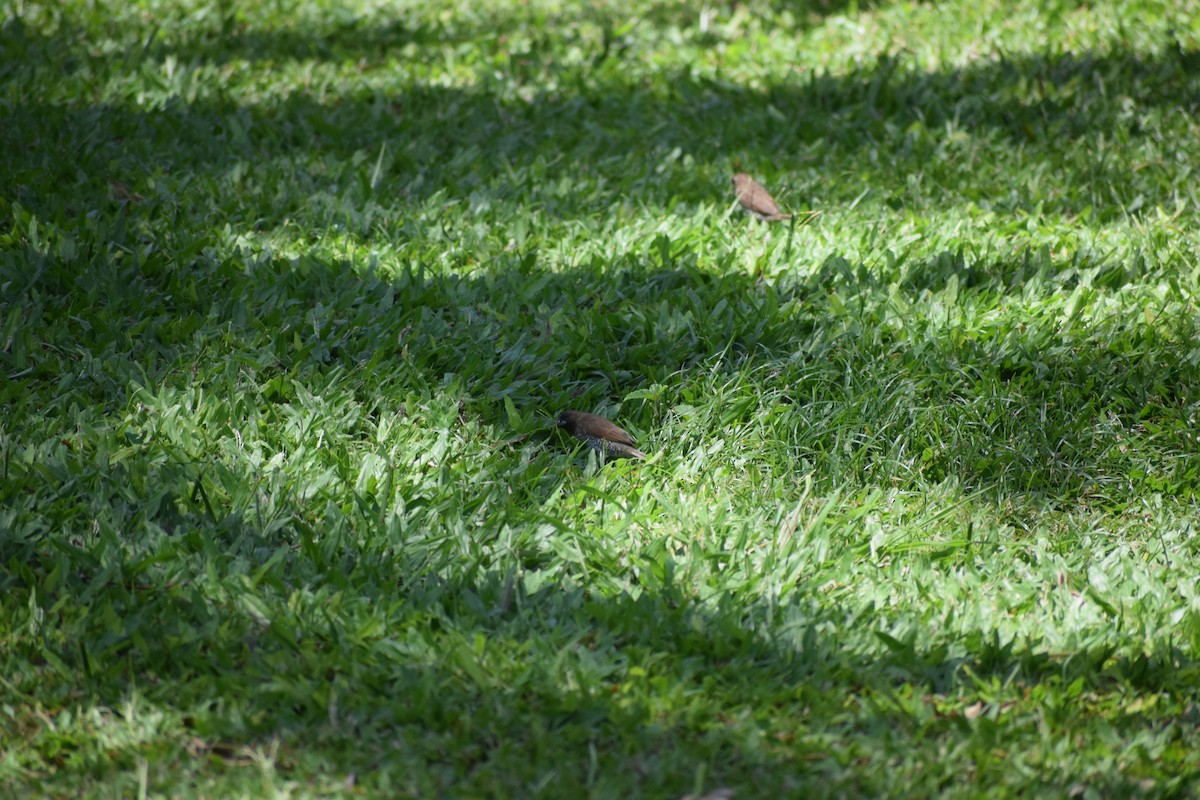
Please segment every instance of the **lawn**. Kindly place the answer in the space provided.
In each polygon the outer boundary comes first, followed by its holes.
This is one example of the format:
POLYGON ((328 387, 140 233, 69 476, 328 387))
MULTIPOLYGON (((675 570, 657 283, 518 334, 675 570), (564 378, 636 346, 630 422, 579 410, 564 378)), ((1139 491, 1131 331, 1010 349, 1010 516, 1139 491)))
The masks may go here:
POLYGON ((896 797, 1194 797, 1200 778, 1200 2, 845 2, 841 0, 345 1, 10 0, 0 11, 0 791, 15 797, 540 797, 649 798, 896 797), (602 413, 633 434, 650 459, 602 463, 552 426, 566 407, 602 413), (748 171, 809 224, 761 224, 737 209, 729 176, 748 171))

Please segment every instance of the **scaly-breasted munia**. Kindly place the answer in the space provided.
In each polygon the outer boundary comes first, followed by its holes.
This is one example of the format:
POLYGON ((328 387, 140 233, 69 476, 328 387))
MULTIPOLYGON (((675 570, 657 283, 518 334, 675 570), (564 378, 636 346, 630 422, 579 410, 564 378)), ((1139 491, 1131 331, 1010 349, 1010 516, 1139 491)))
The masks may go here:
POLYGON ((557 425, 571 435, 581 440, 598 453, 609 458, 629 458, 644 459, 647 455, 635 447, 636 443, 632 436, 608 420, 596 415, 576 410, 567 410, 560 413, 557 419, 557 425))
POLYGON ((793 215, 782 213, 773 197, 768 193, 766 189, 745 173, 737 173, 732 176, 732 182, 735 188, 737 199, 741 206, 762 221, 775 221, 791 219, 793 215))

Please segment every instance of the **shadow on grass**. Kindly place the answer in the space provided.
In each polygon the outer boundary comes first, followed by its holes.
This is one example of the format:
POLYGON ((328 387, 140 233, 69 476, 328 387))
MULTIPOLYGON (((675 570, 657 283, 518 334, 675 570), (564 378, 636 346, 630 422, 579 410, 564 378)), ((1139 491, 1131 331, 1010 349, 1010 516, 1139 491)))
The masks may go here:
MULTIPOLYGON (((262 489, 234 498, 207 459, 163 464, 155 442, 128 440, 121 460, 79 438, 56 448, 38 467, 6 460, 4 500, 42 496, 54 476, 73 476, 53 489, 81 499, 54 522, 75 536, 27 532, 0 540, 6 590, 54 619, 25 626, 7 680, 20 699, 67 708, 96 699, 121 714, 132 688, 156 710, 184 717, 191 742, 172 734, 143 744, 163 770, 189 769, 199 754, 248 768, 249 752, 280 741, 277 772, 353 774, 363 785, 430 795, 463 789, 511 796, 538 785, 551 794, 591 790, 664 797, 722 783, 754 792, 884 795, 896 786, 958 786, 966 769, 977 786, 1020 781, 996 750, 1014 751, 1089 720, 1122 743, 1165 734, 1186 704, 1193 664, 1180 650, 1138 652, 1124 633, 1051 655, 1039 641, 1011 642, 987 624, 965 636, 891 637, 893 612, 848 594, 842 602, 821 600, 823 588, 799 578, 785 608, 733 593, 707 604, 678 588, 669 546, 630 554, 628 573, 589 587, 586 549, 576 571, 535 578, 552 561, 534 548, 515 553, 509 573, 494 572, 496 541, 476 541, 477 487, 462 486, 456 525, 415 535, 312 520, 325 495, 293 501, 291 524, 251 525, 262 489), (1113 711, 1126 689, 1163 699, 1137 713, 1113 711), (463 562, 462 537, 479 560, 463 562), (57 458, 86 466, 59 471, 57 458)), ((902 353, 885 328, 854 330, 821 299, 839 288, 878 306, 901 275, 868 274, 833 260, 809 278, 769 287, 738 271, 713 272, 685 247, 660 261, 636 252, 606 264, 557 273, 516 252, 509 263, 473 275, 410 273, 390 282, 363 275, 342 262, 197 258, 185 271, 170 266, 176 255, 147 253, 135 264, 104 257, 82 271, 32 250, 9 264, 41 265, 41 274, 3 276, 15 293, 70 298, 70 335, 25 344, 29 370, 73 401, 124 409, 139 370, 185 383, 209 348, 204 329, 236 345, 240 368, 257 370, 241 401, 257 408, 298 406, 329 377, 350 373, 363 396, 389 397, 389 380, 410 390, 465 391, 463 411, 503 435, 506 396, 528 410, 572 395, 584 407, 610 402, 683 371, 682 393, 711 370, 776 369, 778 390, 798 397, 796 425, 808 454, 839 450, 834 435, 806 419, 815 404, 843 405, 844 424, 865 428, 879 418, 857 405, 870 396, 928 406, 967 363, 980 373, 956 388, 981 402, 980 419, 1003 418, 929 464, 1005 501, 1031 491, 1070 492, 1052 462, 1076 445, 1072 475, 1123 477, 1111 444, 1091 438, 1086 414, 1054 414, 1048 431, 1038 412, 1047 402, 1090 402, 1159 422, 1197 382, 1172 341, 1149 341, 1141 367, 1082 338, 1054 345, 934 338, 923 353, 902 353), (1033 431, 1043 437, 1000 475, 978 465, 975 451, 1033 431), (988 405, 987 388, 1008 380, 1031 395, 988 405), (902 379, 914 385, 912 396, 890 395, 902 379), (194 280, 226 292, 187 292, 194 280), (1101 375, 1106 396, 1086 382, 1101 375), (382 375, 374 363, 403 363, 382 375)), ((978 291, 1012 292, 1019 283, 1055 279, 1048 262, 963 265, 952 253, 907 269, 912 292, 943 291, 953 274, 978 291)), ((61 740, 44 730, 32 746, 56 770, 86 780, 132 769, 144 750, 128 748, 85 757, 60 757, 61 740)), ((1091 772, 1093 786, 1118 795, 1141 780, 1168 780, 1181 763, 1172 750, 1159 767, 1091 772)), ((379 490, 354 494, 363 521, 396 499, 379 490)), ((74 243, 83 252, 110 241, 134 250, 137 230, 74 243)), ((1043 780, 1065 793, 1079 774, 1065 767, 1043 780)), ((855 486, 885 482, 880 466, 856 472, 855 486)), ((416 514, 425 498, 398 488, 406 514, 416 514)), ((507 488, 521 501, 541 490, 515 478, 507 488)), ((631 403, 626 416, 651 431, 657 421, 631 403)), ((29 773, 29 787, 54 776, 29 773)))
MULTIPOLYGON (((594 65, 623 50, 614 39, 615 31, 630 23, 657 29, 678 29, 694 36, 704 18, 711 18, 714 9, 707 4, 661 0, 643 5, 638 14, 625 18, 602 6, 583 5, 563 11, 513 4, 504 9, 462 4, 447 15, 401 9, 358 13, 349 8, 323 9, 314 17, 304 8, 288 16, 286 26, 262 28, 254 13, 235 7, 189 10, 160 9, 147 36, 129 45, 119 58, 127 63, 132 56, 160 63, 168 58, 184 62, 225 63, 235 61, 286 63, 307 60, 355 64, 368 71, 391 58, 419 60, 427 49, 467 44, 488 56, 505 55, 516 45, 515 55, 525 64, 551 65, 542 52, 582 46, 594 65)), ((67 13, 56 17, 52 36, 30 28, 20 16, 9 17, 0 28, 0 48, 15 56, 8 69, 14 69, 19 61, 46 64, 62 58, 69 73, 100 61, 86 55, 95 38, 87 24, 67 13)), ((847 0, 781 0, 777 5, 792 12, 798 30, 810 27, 829 15, 846 12, 847 0)), ((119 23, 106 20, 113 40, 128 39, 128 33, 118 28, 119 23)), ((854 3, 862 10, 885 3, 854 3)), ((719 37, 710 32, 706 39, 713 42, 719 37)))
MULTIPOLYGON (((650 448, 686 452, 709 441, 657 441, 656 433, 681 404, 701 404, 726 387, 731 398, 708 434, 737 441, 758 413, 782 402, 794 416, 769 431, 787 441, 784 463, 798 474, 811 471, 824 488, 960 480, 965 490, 1003 504, 1025 499, 1070 505, 1126 484, 1192 497, 1196 480, 1190 432, 1200 368, 1191 354, 1200 332, 1182 294, 1175 300, 1182 311, 1149 323, 1120 315, 1068 327, 1032 317, 968 333, 928 312, 905 310, 896 298, 943 293, 953 281, 968 303, 1018 302, 1029 285, 1038 297, 1087 287, 1096 296, 1117 296, 1137 265, 1053 262, 1045 252, 990 262, 944 252, 924 263, 863 267, 833 257, 813 273, 767 285, 741 270, 712 265, 687 244, 675 248, 663 237, 608 261, 562 270, 540 264, 535 251, 506 253, 488 267, 463 274, 414 269, 390 281, 314 257, 222 259, 200 253, 181 270, 178 252, 140 242, 141 230, 131 223, 69 241, 96 259, 83 269, 32 249, 7 252, 6 277, 13 297, 61 297, 67 314, 59 317, 37 306, 5 358, 21 380, 55 381, 60 394, 110 409, 127 408, 135 387, 180 383, 204 368, 210 344, 204 331, 219 330, 241 363, 246 403, 258 411, 304 406, 304 396, 338 376, 374 414, 401 415, 404 396, 449 394, 459 399, 459 422, 475 420, 501 443, 529 435, 566 407, 612 411, 634 391, 673 385, 671 401, 626 402, 622 420, 647 435, 650 448), (1140 446, 1127 452, 1126 440, 1149 438, 1157 460, 1149 464, 1140 446), (512 402, 525 421, 514 431, 505 403, 512 402), (853 459, 844 457, 848 435, 855 442, 853 459)), ((16 498, 21 481, 15 472, 7 494, 16 498)))
MULTIPOLYGON (((886 57, 844 76, 810 75, 762 88, 735 85, 681 70, 658 92, 624 76, 614 55, 593 66, 506 61, 499 80, 482 75, 472 88, 430 86, 417 80, 365 82, 359 91, 322 99, 310 92, 243 104, 204 87, 204 69, 223 59, 288 56, 342 65, 387 54, 392 44, 424 48, 529 26, 517 16, 411 29, 401 19, 339 21, 329 39, 305 44, 303 31, 234 30, 174 43, 151 41, 120 54, 90 56, 69 18, 49 37, 10 20, 0 32, 0 48, 13 55, 0 75, 16 97, 0 135, 23 160, 11 166, 10 197, 65 228, 86 215, 104 220, 111 240, 132 251, 167 248, 150 269, 86 276, 111 242, 98 241, 66 270, 29 269, 10 251, 17 287, 124 304, 130 333, 154 334, 145 346, 128 340, 125 350, 163 361, 201 357, 171 344, 192 334, 170 316, 209 314, 209 298, 167 276, 194 263, 211 241, 147 243, 161 228, 266 230, 300 217, 309 228, 321 193, 336 194, 336 208, 358 210, 377 201, 412 207, 395 234, 439 249, 457 233, 414 215, 425 201, 532 208, 563 219, 610 212, 619 199, 610 193, 634 172, 637 201, 652 209, 723 202, 730 157, 800 175, 795 192, 839 203, 870 187, 903 208, 909 179, 925 175, 942 188, 987 164, 1018 157, 1045 186, 1009 185, 1007 197, 973 197, 969 181, 946 201, 1074 214, 1094 205, 1097 220, 1121 218, 1137 194, 1149 210, 1179 184, 1168 166, 1089 157, 1089 145, 1097 133, 1150 145, 1165 114, 1197 109, 1196 53, 1165 47, 1159 54, 1041 54, 980 60, 963 69, 923 72, 886 57), (169 56, 193 71, 194 98, 149 108, 68 96, 41 101, 13 85, 62 60, 102 77, 133 68, 158 72, 169 56), (110 183, 118 180, 147 195, 145 205, 116 203, 110 183), (140 320, 136 290, 163 299, 163 314, 140 320), (371 187, 376 155, 385 178, 371 187), (543 74, 552 75, 556 89, 540 89, 543 74), (579 180, 559 192, 560 177, 579 180), (695 169, 672 153, 691 154, 695 169), (966 131, 965 141, 938 131, 966 131)), ((893 276, 832 261, 790 290, 765 288, 692 255, 673 265, 647 248, 602 267, 543 265, 529 252, 493 257, 485 275, 404 278, 396 286, 399 303, 372 335, 340 329, 332 309, 314 337, 294 318, 264 316, 280 326, 277 343, 302 335, 312 346, 274 348, 282 374, 328 365, 361 366, 405 330, 425 386, 458 374, 490 423, 505 396, 534 406, 569 396, 582 405, 604 403, 730 353, 736 358, 788 357, 843 323, 813 307, 786 321, 771 316, 792 298, 820 297, 845 272, 880 303, 893 276), (506 322, 492 314, 497 293, 505 294, 506 322), (478 359, 480 340, 496 350, 478 359)), ((1045 386, 989 422, 1001 440, 1017 435, 1050 403, 1180 417, 1195 373, 1181 345, 1195 332, 1182 321, 1176 338, 1149 342, 1139 356, 1105 351, 1085 336, 1064 342, 1048 356, 1040 341, 977 343, 947 337, 920 358, 901 359, 906 374, 927 379, 920 400, 970 384, 938 382, 952 370, 974 369, 983 383, 1045 386), (1073 389, 1095 381, 1098 369, 1110 394, 1091 404, 1073 389)), ((953 276, 966 288, 992 283, 998 292, 1020 285, 1013 263, 946 255, 905 275, 904 292, 935 291, 953 276)), ((1054 468, 984 458, 977 441, 943 453, 932 467, 944 474, 977 469, 986 488, 1000 475, 1014 488, 1063 484, 1054 468)), ((1052 466, 1066 444, 1084 473, 1116 477, 1122 470, 1096 441, 1073 449, 1072 431, 1046 436, 1036 455, 1052 466)), ((287 299, 317 306, 353 271, 313 261, 282 288, 287 299)), ((242 294, 214 312, 220 320, 246 319, 261 288, 224 263, 222 280, 242 294)), ((837 357, 850 369, 893 369, 839 341, 837 357)), ((1112 288, 1135 265, 1115 265, 1100 286, 1112 288)), ((663 26, 693 11, 665 3, 663 26)), ((30 251, 26 261, 48 265, 57 254, 30 251)), ((97 398, 113 401, 102 376, 96 376, 97 398)), ((1067 481, 1066 497, 1088 491, 1067 481)), ((76 342, 95 336, 81 327, 76 342)), ((368 222, 366 236, 383 236, 368 222)))
MULTIPOLYGON (((433 86, 405 72, 367 71, 358 88, 333 96, 311 90, 242 103, 209 85, 222 58, 295 58, 338 65, 395 55, 391 45, 414 44, 417 54, 397 57, 402 70, 450 33, 430 31, 427 39, 406 31, 404 20, 388 19, 365 27, 354 21, 329 40, 292 31, 262 31, 138 47, 114 55, 90 56, 68 21, 57 36, 44 37, 10 21, 0 35, 0 48, 14 56, 0 78, 15 96, 2 137, 28 167, 15 169, 12 193, 35 210, 47 202, 46 187, 70 187, 78 201, 95 206, 113 179, 139 187, 156 175, 171 175, 198 193, 244 196, 247 220, 234 213, 231 224, 269 226, 299 211, 313 190, 330 190, 360 207, 375 195, 387 202, 418 203, 441 192, 447 200, 481 196, 525 206, 538 197, 534 187, 570 179, 580 184, 562 204, 563 216, 584 216, 609 209, 620 199, 608 193, 634 173, 638 201, 654 209, 727 200, 725 177, 735 162, 754 172, 787 176, 788 192, 801 206, 845 204, 869 187, 894 207, 980 203, 1002 212, 1018 209, 1063 214, 1095 213, 1100 221, 1122 218, 1128 208, 1165 206, 1181 187, 1160 141, 1165 116, 1200 110, 1195 53, 1168 46, 1154 56, 1129 53, 1000 55, 959 69, 925 72, 887 55, 846 75, 810 74, 757 89, 681 69, 656 89, 627 76, 618 59, 567 65, 512 56, 494 42, 500 65, 479 65, 471 88, 433 86), (21 89, 46 64, 75 63, 95 80, 116 79, 130 69, 159 75, 173 59, 162 93, 170 98, 94 104, 68 94, 48 102, 21 89), (1120 153, 1162 150, 1160 158, 1134 163, 1120 153), (995 186, 1014 173, 1025 179, 998 195, 995 186), (1115 145, 1097 153, 1088 149, 1100 134, 1115 145), (270 190, 280 169, 293 191, 270 190), (378 159, 383 182, 366 179, 378 159)), ((188 217, 220 210, 195 207, 182 195, 163 198, 188 217)))
MULTIPOLYGON (((61 773, 100 778, 133 768, 136 755, 150 758, 155 773, 190 769, 200 754, 229 769, 250 768, 248 753, 281 743, 274 764, 282 776, 324 774, 337 782, 349 774, 367 789, 399 786, 412 794, 494 792, 513 797, 535 786, 553 795, 584 790, 652 797, 679 796, 696 784, 737 786, 740 794, 812 792, 870 796, 964 785, 1022 785, 1025 780, 997 750, 1032 753, 1059 730, 1091 731, 1091 719, 1108 739, 1130 743, 1175 724, 1176 709, 1190 698, 1192 662, 1180 651, 1120 653, 1109 643, 1051 655, 1037 642, 1008 641, 986 626, 965 636, 913 636, 903 642, 874 632, 888 627, 888 610, 818 601, 821 588, 801 583, 783 609, 732 599, 707 605, 671 586, 671 556, 643 565, 644 585, 631 594, 604 597, 559 581, 528 592, 510 573, 485 572, 455 579, 406 574, 403 554, 387 562, 344 551, 347 574, 322 582, 307 559, 285 554, 251 577, 220 566, 226 585, 184 576, 159 586, 129 563, 90 578, 105 584, 95 608, 56 604, 73 637, 66 648, 46 641, 14 654, 69 683, 75 695, 109 704, 120 720, 133 688, 151 712, 182 716, 193 738, 186 743, 173 736, 110 749, 102 761, 48 756, 61 773), (1129 692, 1160 699, 1140 712, 1113 713, 1129 692), (348 595, 333 587, 344 579, 359 588, 348 595)), ((1141 779, 1178 780, 1179 753, 1172 751, 1155 767, 1084 769, 1072 764, 1051 767, 1037 780, 1062 792, 1085 773, 1092 788, 1116 792, 1141 779)), ((41 677, 21 672, 7 676, 11 684, 34 696, 41 677)), ((49 736, 34 746, 62 747, 49 736)))
MULTIPOLYGON (((408 359, 395 374, 358 390, 387 396, 388 380, 433 392, 463 386, 465 411, 504 433, 503 399, 529 410, 564 401, 594 407, 693 370, 769 366, 797 396, 797 427, 812 399, 853 409, 857 400, 908 379, 914 405, 953 402, 946 389, 982 396, 979 434, 934 453, 928 478, 959 474, 970 489, 995 489, 1002 500, 1035 490, 1074 500, 1089 490, 1063 477, 1121 479, 1129 465, 1090 430, 1086 411, 1181 423, 1198 376, 1182 350, 1196 332, 1181 320, 1177 338, 1146 338, 1138 355, 1106 350, 1084 335, 1058 342, 934 339, 926 352, 898 355, 836 317, 819 301, 856 267, 831 262, 814 276, 774 289, 683 252, 656 262, 653 253, 629 253, 609 264, 558 270, 514 252, 475 274, 410 274, 389 283, 319 259, 261 260, 162 246, 146 223, 159 212, 247 230, 300 212, 312 194, 368 169, 345 164, 392 141, 384 188, 402 203, 473 194, 526 204, 533 184, 573 171, 612 182, 635 171, 647 206, 710 202, 732 156, 782 172, 810 170, 808 193, 816 194, 831 162, 840 176, 825 199, 839 203, 869 185, 903 205, 905 175, 975 169, 972 152, 946 150, 937 129, 951 124, 1046 169, 1067 192, 1060 201, 1012 186, 1015 205, 1058 201, 1066 214, 1101 196, 1102 219, 1125 213, 1118 198, 1144 192, 1152 208, 1165 192, 1119 159, 1097 164, 1074 153, 1097 130, 1150 141, 1156 116, 1197 107, 1192 53, 1028 56, 932 74, 907 71, 887 59, 844 77, 817 76, 760 90, 678 73, 665 94, 622 79, 615 55, 590 71, 556 73, 561 87, 522 96, 509 85, 533 84, 551 65, 514 63, 503 80, 471 89, 391 84, 324 101, 309 93, 246 104, 206 93, 151 109, 68 97, 17 102, 0 138, 27 158, 7 192, 51 220, 84 216, 94 211, 112 225, 95 241, 79 234, 72 249, 5 248, 6 292, 26 303, 17 342, 7 393, 35 381, 67 404, 126 408, 133 384, 189 382, 215 342, 232 343, 266 407, 299 403, 296 381, 408 359), (112 210, 109 181, 140 182, 157 174, 179 179, 150 212, 112 210), (297 191, 269 204, 272 161, 288 169, 297 191), (981 449, 1033 433, 1037 443, 983 463, 981 449), (1079 409, 1048 431, 1039 412, 1052 405, 1079 409), (229 208, 210 199, 240 185, 247 198, 229 208), (985 390, 1015 383, 1022 388, 989 404, 985 390), (676 147, 694 155, 697 171, 670 157, 676 147), (495 165, 528 172, 507 186, 495 165)), ((885 643, 871 638, 888 620, 883 612, 825 606, 773 630, 770 609, 742 599, 711 609, 671 588, 665 558, 657 575, 637 578, 643 594, 598 595, 558 584, 523 591, 491 571, 466 580, 460 564, 431 561, 406 570, 379 553, 360 559, 349 536, 311 526, 294 541, 245 528, 232 499, 202 496, 203 468, 151 473, 166 495, 131 486, 107 453, 74 453, 66 440, 52 455, 92 465, 85 481, 56 485, 83 498, 54 523, 63 530, 90 531, 96 506, 123 503, 130 525, 158 525, 164 550, 129 559, 118 536, 98 550, 45 531, 4 538, 5 591, 30 592, 30 606, 59 617, 29 636, 22 658, 69 688, 57 703, 96 696, 118 708, 133 683, 153 702, 184 714, 204 741, 255 745, 278 735, 295 756, 335 751, 345 766, 402 783, 412 768, 429 769, 418 791, 449 791, 464 773, 482 789, 586 788, 604 781, 653 796, 689 790, 700 762, 711 780, 766 790, 885 794, 897 779, 896 740, 910 737, 951 747, 964 736, 977 781, 1003 778, 994 731, 958 707, 931 711, 911 696, 975 697, 980 685, 1007 682, 1041 694, 1125 686, 1172 695, 1193 666, 1177 651, 1132 656, 1083 647, 1063 658, 1041 654, 1036 643, 1002 643, 992 628, 964 641, 885 643), (339 603, 367 624, 376 603, 401 633, 321 623, 321 606, 339 603), (157 559, 173 551, 188 565, 222 564, 214 584, 156 572, 157 559), (268 586, 266 606, 240 603, 268 586), (575 759, 591 747, 595 776, 575 759), (861 634, 841 641, 827 635, 849 626, 861 634)), ((325 44, 274 32, 150 53, 201 62, 231 57, 381 58, 395 38, 422 47, 452 35, 396 26, 363 41, 356 27, 325 44)), ((944 253, 908 274, 906 291, 941 291, 954 273, 964 286, 1007 289, 1050 273, 1001 261, 968 265, 944 253)), ((78 56, 74 39, 36 41, 9 24, 0 47, 21 54, 0 76, 17 82, 33 56, 65 50, 81 69, 118 73, 126 62, 78 56)), ((52 463, 10 465, 5 447, 5 501, 63 478, 52 463)), ((586 216, 617 202, 605 189, 561 199, 561 216, 586 216)), ((880 305, 891 282, 869 271, 853 291, 880 305)), ((832 434, 811 427, 799 439, 813 452, 836 450, 832 434)), ((1128 713, 1113 723, 1122 737, 1163 722, 1128 713)), ((1190 456, 1184 429, 1163 443, 1169 455, 1190 456)), ((968 764, 951 759, 929 779, 934 788, 968 764)), ((34 699, 40 675, 8 679, 34 699)), ((935 748, 910 767, 936 770, 943 752, 935 748)), ((353 181, 344 194, 351 205, 370 195, 353 181)), ((633 408, 629 417, 649 431, 658 420, 633 408)), ((866 469, 855 477, 867 485, 884 477, 866 469)), ((62 769, 108 770, 61 759, 62 769)))
MULTIPOLYGON (((816 328, 849 326, 862 348, 840 346, 837 356, 847 374, 871 373, 871 378, 840 398, 853 415, 864 400, 897 386, 892 402, 902 408, 923 409, 901 438, 912 448, 926 448, 919 474, 934 484, 951 477, 1003 506, 1029 503, 1037 507, 1105 506, 1125 488, 1191 499, 1197 495, 1195 452, 1187 434, 1196 406, 1195 382, 1200 375, 1194 343, 1200 333, 1185 289, 1174 286, 1164 296, 1140 301, 1122 300, 1147 271, 1139 259, 1125 263, 1078 253, 1071 262, 1056 261, 1046 252, 1028 252, 1001 259, 973 257, 960 251, 940 253, 925 261, 867 267, 832 257, 806 281, 808 293, 840 295, 850 312, 812 321, 816 328), (1044 308, 1045 297, 1075 295, 1088 305, 1110 298, 1109 310, 1086 320, 1070 320, 1070 312, 1056 303, 1044 308), (1025 307, 1007 322, 957 316, 962 309, 994 306, 1025 307), (938 310, 956 309, 939 319, 938 310), (907 304, 924 295, 925 303, 907 304)), ((857 424, 865 429, 885 414, 865 412, 857 424)), ((886 460, 887 446, 880 442, 879 460, 886 460)), ((829 453, 835 449, 823 442, 817 452, 829 453)), ((875 474, 875 481, 886 483, 887 474, 875 474)))

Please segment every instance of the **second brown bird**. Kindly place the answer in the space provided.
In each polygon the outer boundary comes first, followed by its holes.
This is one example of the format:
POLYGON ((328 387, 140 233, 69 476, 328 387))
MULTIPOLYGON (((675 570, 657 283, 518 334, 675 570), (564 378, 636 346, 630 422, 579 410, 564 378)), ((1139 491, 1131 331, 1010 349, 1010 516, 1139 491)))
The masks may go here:
POLYGON ((791 219, 793 215, 782 213, 776 202, 766 189, 745 173, 737 173, 732 176, 732 180, 738 201, 742 207, 751 213, 760 220, 767 221, 775 221, 791 219))
POLYGON ((635 447, 636 443, 632 436, 605 418, 585 412, 573 410, 567 410, 560 413, 557 419, 557 425, 571 435, 587 444, 591 448, 607 458, 629 458, 644 459, 647 455, 635 447))

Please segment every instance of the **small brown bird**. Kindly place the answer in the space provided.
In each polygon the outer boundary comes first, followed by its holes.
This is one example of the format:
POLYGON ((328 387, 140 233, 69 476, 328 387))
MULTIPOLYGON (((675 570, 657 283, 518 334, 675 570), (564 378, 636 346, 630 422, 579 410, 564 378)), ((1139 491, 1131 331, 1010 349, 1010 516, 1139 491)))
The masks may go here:
POLYGON ((792 215, 782 213, 773 197, 768 193, 766 189, 745 173, 737 173, 732 176, 732 180, 738 201, 742 207, 754 215, 758 219, 767 222, 792 219, 792 215))
POLYGON ((603 456, 611 458, 627 458, 646 459, 646 454, 635 447, 636 442, 631 435, 608 420, 596 415, 576 410, 567 410, 560 413, 557 419, 557 425, 568 433, 584 442, 591 448, 603 456))

